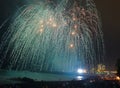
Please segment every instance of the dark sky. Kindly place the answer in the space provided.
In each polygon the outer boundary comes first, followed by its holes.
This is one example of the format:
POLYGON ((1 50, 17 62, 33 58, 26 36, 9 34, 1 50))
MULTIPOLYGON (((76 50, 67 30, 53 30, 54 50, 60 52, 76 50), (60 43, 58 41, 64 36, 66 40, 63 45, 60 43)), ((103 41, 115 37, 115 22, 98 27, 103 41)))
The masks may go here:
MULTIPOLYGON (((120 58, 120 33, 119 35, 120 31, 120 0, 94 0, 96 4, 97 8, 101 14, 101 16, 103 27, 102 29, 104 34, 104 40, 106 55, 105 60, 105 64, 107 64, 107 67, 114 67, 115 63, 117 58, 120 58)), ((19 1, 21 0, 0 0, 0 24, 7 18, 12 15, 14 14, 16 8, 20 7, 16 5, 20 4, 18 5, 20 5, 23 3, 19 1)))
POLYGON ((118 58, 120 58, 120 0, 96 0, 95 2, 98 9, 101 14, 102 19, 103 29, 102 29, 104 34, 104 38, 106 54, 106 59, 105 61, 109 67, 113 67, 111 66, 115 65, 117 57, 118 58))

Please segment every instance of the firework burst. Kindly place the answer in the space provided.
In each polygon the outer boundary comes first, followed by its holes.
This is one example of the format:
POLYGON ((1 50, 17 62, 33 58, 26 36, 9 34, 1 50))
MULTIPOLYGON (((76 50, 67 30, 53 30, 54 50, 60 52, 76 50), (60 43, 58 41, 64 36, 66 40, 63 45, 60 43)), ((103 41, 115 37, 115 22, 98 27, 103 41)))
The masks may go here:
POLYGON ((45 3, 46 2, 39 2, 39 4, 35 4, 24 6, 20 9, 20 11, 15 18, 13 22, 9 27, 8 30, 2 37, 3 40, 0 45, 0 51, 2 59, 1 58, 0 67, 2 68, 18 70, 40 71, 59 71, 70 72, 75 70, 80 67, 93 67, 103 59, 104 51, 103 38, 102 40, 103 35, 102 34, 100 22, 96 8, 94 2, 91 0, 85 0, 83 3, 83 0, 62 0, 62 1, 58 3, 54 3, 54 1, 50 0, 49 0, 45 3))

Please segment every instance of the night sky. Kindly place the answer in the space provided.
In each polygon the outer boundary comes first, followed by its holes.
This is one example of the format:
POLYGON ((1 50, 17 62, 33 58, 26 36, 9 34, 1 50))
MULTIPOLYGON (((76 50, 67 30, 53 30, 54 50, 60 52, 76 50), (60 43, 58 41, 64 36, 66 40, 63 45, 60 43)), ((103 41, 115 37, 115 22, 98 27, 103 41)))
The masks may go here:
MULTIPOLYGON (((115 65, 117 57, 118 58, 120 58, 120 33, 119 35, 120 31, 120 21, 119 23, 120 19, 120 0, 94 0, 96 4, 97 8, 101 15, 102 23, 103 26, 102 29, 104 36, 105 52, 106 50, 105 59, 105 63, 107 68, 110 69, 110 68, 113 69, 115 65)), ((0 0, 0 24, 2 24, 4 20, 12 16, 16 11, 19 7, 20 6, 24 3, 20 1, 22 0, 0 0)))
POLYGON ((120 31, 120 9, 119 11, 120 7, 120 0, 97 0, 95 1, 98 9, 101 14, 103 29, 102 29, 104 34, 104 38, 106 54, 105 63, 106 63, 108 68, 114 68, 115 62, 116 64, 116 59, 119 58, 120 58, 120 33, 119 35, 120 31))

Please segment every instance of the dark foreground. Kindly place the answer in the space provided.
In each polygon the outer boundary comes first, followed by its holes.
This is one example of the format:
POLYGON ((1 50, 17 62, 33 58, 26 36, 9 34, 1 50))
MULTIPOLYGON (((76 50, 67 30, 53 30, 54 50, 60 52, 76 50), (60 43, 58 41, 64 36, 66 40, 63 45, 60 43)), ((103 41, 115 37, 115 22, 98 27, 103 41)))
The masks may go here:
POLYGON ((120 88, 120 86, 119 81, 115 80, 93 80, 95 79, 89 80, 82 80, 76 81, 78 80, 66 81, 34 81, 30 79, 26 78, 25 78, 21 80, 21 83, 17 83, 3 84, 0 85, 0 88, 120 88))
POLYGON ((12 71, 0 70, 0 88, 120 88, 120 77, 119 80, 117 80, 113 78, 107 77, 109 78, 103 78, 102 76, 92 75, 84 75, 63 73, 47 73, 43 72, 39 73, 25 72, 12 71), (42 81, 42 80, 46 80, 47 81, 42 81))

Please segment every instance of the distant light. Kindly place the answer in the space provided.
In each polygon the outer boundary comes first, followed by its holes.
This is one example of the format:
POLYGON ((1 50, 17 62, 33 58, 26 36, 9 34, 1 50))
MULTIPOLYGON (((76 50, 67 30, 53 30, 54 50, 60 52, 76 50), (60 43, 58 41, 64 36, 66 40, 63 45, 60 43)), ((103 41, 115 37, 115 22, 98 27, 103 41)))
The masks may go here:
POLYGON ((78 69, 77 72, 81 74, 82 73, 86 73, 88 72, 84 69, 78 69))
POLYGON ((82 80, 84 78, 81 76, 77 76, 78 81, 79 80, 82 80))
POLYGON ((116 80, 120 80, 120 77, 118 76, 117 75, 116 80))

